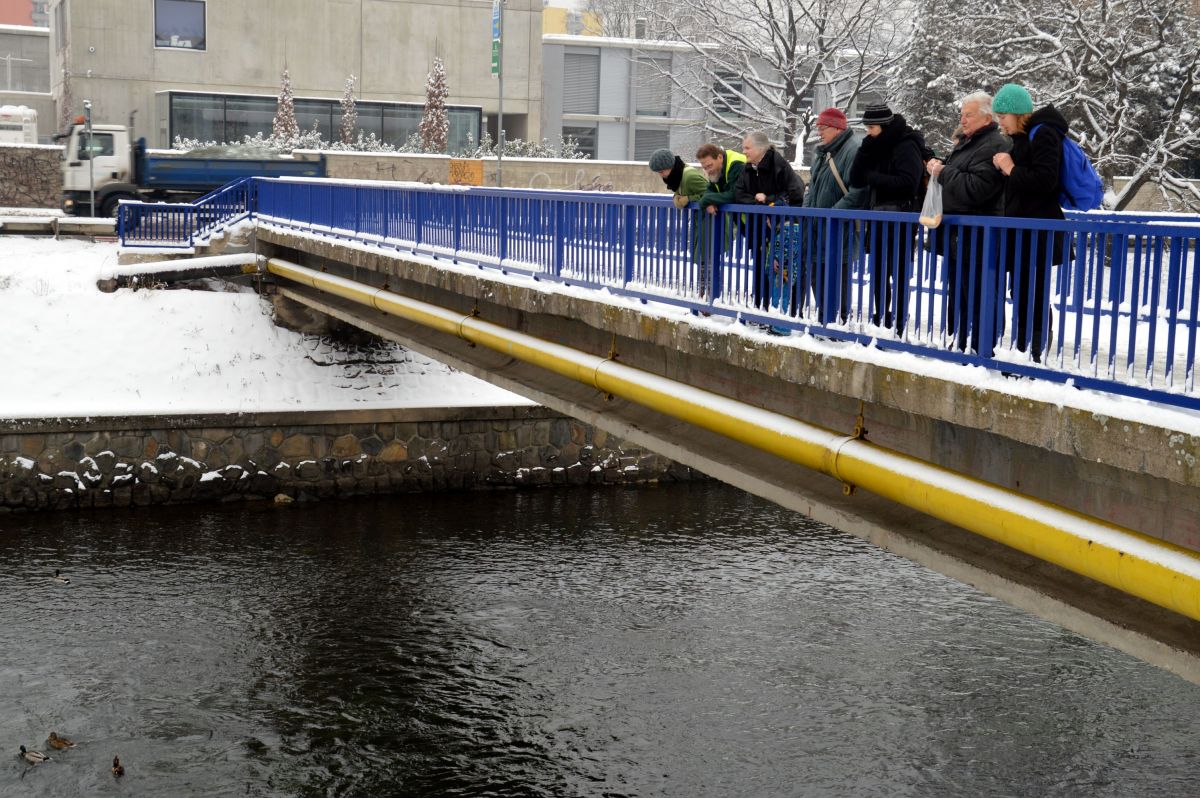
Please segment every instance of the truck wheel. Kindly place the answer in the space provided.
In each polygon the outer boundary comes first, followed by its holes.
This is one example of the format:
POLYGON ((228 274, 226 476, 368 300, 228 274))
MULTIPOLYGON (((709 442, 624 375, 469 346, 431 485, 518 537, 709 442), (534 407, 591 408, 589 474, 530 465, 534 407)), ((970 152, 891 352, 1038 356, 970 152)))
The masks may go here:
POLYGON ((111 218, 116 218, 119 208, 119 204, 122 199, 132 199, 125 195, 113 195, 105 199, 100 206, 102 217, 111 218))

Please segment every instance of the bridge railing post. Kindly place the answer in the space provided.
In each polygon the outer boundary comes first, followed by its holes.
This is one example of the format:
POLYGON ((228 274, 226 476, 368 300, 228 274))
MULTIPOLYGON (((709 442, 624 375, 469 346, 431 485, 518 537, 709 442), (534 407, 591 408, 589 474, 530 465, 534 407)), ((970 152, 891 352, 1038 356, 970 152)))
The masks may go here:
POLYGON ((498 265, 502 266, 508 255, 508 235, 509 225, 508 212, 510 204, 507 196, 500 195, 499 200, 499 230, 498 265))
POLYGON ((463 194, 456 192, 451 195, 451 245, 453 253, 452 259, 456 261, 462 248, 462 234, 465 198, 463 194))
POLYGON ((566 203, 562 200, 553 200, 553 250, 551 267, 553 276, 557 278, 561 276, 563 267, 566 203))
POLYGON ((624 226, 622 239, 623 255, 622 285, 627 286, 633 281, 635 262, 635 238, 634 231, 636 220, 636 206, 628 205, 624 208, 624 226))
POLYGON ((711 305, 722 296, 722 257, 724 252, 728 234, 726 227, 732 217, 727 218, 719 206, 713 206, 717 209, 715 215, 710 215, 705 211, 699 211, 701 220, 707 218, 710 222, 708 263, 701 268, 708 268, 708 291, 707 302, 711 305))
POLYGON ((976 320, 978 327, 978 355, 983 358, 993 358, 997 326, 997 314, 1003 311, 1003 292, 998 291, 999 263, 999 255, 997 248, 998 230, 993 227, 981 227, 977 230, 984 236, 982 251, 983 268, 978 270, 981 278, 979 316, 976 320))

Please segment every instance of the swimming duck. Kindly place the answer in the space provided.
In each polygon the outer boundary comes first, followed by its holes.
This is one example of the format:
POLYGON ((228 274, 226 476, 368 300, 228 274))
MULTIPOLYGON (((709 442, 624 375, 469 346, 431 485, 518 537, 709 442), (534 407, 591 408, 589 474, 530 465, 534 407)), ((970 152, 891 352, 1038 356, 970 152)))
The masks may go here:
POLYGON ((75 745, 70 739, 59 735, 55 732, 52 731, 49 735, 49 742, 50 746, 58 750, 62 750, 74 747, 75 745))
POLYGON ((53 580, 61 584, 70 584, 70 579, 64 576, 61 576, 59 569, 55 569, 53 580))
POLYGON ((47 761, 51 758, 41 752, 27 750, 25 746, 21 744, 19 756, 31 764, 36 765, 47 761))
POLYGON ((114 756, 113 763, 111 770, 114 777, 119 777, 125 775, 125 770, 119 759, 119 756, 114 756))

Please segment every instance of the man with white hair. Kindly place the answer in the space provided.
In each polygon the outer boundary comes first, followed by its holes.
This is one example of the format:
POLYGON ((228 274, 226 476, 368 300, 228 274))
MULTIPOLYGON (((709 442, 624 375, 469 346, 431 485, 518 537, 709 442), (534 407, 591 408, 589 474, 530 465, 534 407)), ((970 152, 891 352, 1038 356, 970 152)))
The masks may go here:
MULTIPOLYGON (((1004 176, 993 164, 993 155, 1011 150, 1011 141, 1000 131, 992 110, 992 96, 978 90, 966 96, 961 103, 958 142, 945 162, 934 157, 927 162, 926 167, 931 177, 939 182, 943 191, 943 208, 946 215, 1000 216, 1002 212, 1004 176)), ((997 268, 987 268, 997 264, 996 239, 993 235, 990 262, 985 262, 985 242, 993 231, 969 226, 952 226, 945 247, 938 246, 938 252, 945 257, 949 331, 956 335, 958 349, 967 351, 969 338, 970 349, 986 357, 992 355, 996 334, 995 316, 982 319, 980 305, 984 280, 988 276, 995 280, 992 290, 992 297, 1004 296, 997 268), (991 330, 991 340, 980 341, 981 326, 991 330), (959 235, 965 236, 960 248, 958 239, 959 235)), ((982 310, 994 315, 995 306, 982 310)))

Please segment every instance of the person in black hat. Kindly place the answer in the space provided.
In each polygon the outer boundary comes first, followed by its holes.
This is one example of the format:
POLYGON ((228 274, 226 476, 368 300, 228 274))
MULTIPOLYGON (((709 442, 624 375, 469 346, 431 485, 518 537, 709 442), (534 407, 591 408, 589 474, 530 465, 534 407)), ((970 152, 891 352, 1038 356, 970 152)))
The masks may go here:
MULTIPOLYGON (((869 189, 868 209, 873 211, 911 213, 919 211, 918 199, 924 168, 923 155, 925 144, 923 136, 909 126, 902 115, 896 114, 884 103, 868 105, 861 119, 867 132, 850 170, 850 186, 869 189)), ((911 269, 911 235, 915 233, 915 222, 888 221, 871 223, 866 247, 871 254, 871 276, 873 303, 870 316, 872 324, 893 328, 902 335, 907 321, 908 282, 911 269), (907 228, 908 236, 901 236, 902 228, 907 228)))

